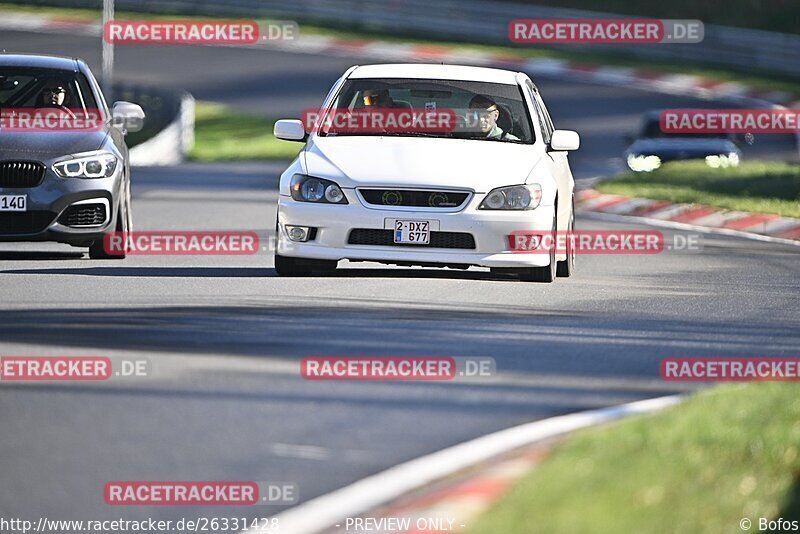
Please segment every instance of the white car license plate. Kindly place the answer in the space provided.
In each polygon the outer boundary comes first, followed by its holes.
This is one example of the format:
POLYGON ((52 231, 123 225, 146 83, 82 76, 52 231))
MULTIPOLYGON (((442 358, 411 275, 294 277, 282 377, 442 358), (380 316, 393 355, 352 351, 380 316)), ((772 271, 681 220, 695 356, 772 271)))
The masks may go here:
POLYGON ((0 212, 23 212, 27 210, 27 195, 0 195, 0 212))
POLYGON ((430 240, 431 222, 426 220, 409 220, 399 219, 394 221, 394 242, 402 244, 429 244, 430 240))

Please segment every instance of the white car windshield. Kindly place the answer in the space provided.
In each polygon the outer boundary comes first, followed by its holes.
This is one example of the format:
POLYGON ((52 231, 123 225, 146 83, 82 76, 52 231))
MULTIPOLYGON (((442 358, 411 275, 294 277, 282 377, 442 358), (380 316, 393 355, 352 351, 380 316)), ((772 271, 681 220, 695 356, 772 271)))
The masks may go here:
POLYGON ((385 135, 454 138, 532 144, 535 140, 529 113, 520 88, 515 85, 470 81, 423 79, 369 79, 348 79, 327 111, 321 115, 320 135, 327 136, 358 135, 385 135))

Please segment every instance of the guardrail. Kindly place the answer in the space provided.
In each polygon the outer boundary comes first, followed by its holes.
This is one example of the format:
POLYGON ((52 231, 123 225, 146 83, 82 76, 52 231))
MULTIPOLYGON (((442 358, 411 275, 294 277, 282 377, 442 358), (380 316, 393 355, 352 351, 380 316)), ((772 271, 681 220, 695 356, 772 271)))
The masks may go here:
MULTIPOLYGON (((467 0, 312 0, 144 0, 116 0, 117 9, 142 12, 166 12, 213 16, 278 17, 336 27, 410 34, 420 36, 489 44, 509 44, 507 33, 509 21, 518 18, 632 18, 625 16, 533 5, 523 5, 499 1, 467 0)), ((591 51, 604 51, 630 55, 642 58, 721 66, 800 76, 800 36, 758 30, 706 25, 704 42, 692 44, 591 45, 591 51)), ((99 0, 24 0, 19 3, 98 8, 99 0)), ((586 45, 567 45, 572 50, 586 49, 586 45)), ((564 44, 551 47, 565 49, 564 44)))
POLYGON ((143 108, 146 116, 143 129, 138 132, 132 132, 127 137, 127 144, 132 147, 130 151, 131 166, 175 165, 183 161, 194 144, 194 99, 189 93, 122 84, 115 84, 113 88, 113 99, 128 101, 138 104, 143 108))
POLYGON ((188 93, 183 93, 180 97, 178 110, 173 119, 162 129, 156 134, 144 142, 133 147, 130 151, 131 166, 159 166, 176 165, 184 161, 194 144, 195 99, 188 93))

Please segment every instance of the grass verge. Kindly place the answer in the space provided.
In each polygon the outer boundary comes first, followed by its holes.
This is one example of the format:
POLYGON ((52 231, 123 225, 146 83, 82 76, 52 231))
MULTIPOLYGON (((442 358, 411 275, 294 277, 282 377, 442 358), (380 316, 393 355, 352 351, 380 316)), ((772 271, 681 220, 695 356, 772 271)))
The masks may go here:
POLYGON ((206 102, 196 102, 195 145, 189 157, 196 161, 219 161, 265 159, 281 159, 285 160, 294 158, 301 148, 301 143, 278 140, 272 134, 275 121, 240 112, 224 105, 206 102))
POLYGON ((736 168, 714 169, 701 162, 675 162, 666 164, 654 171, 640 173, 628 172, 614 179, 600 183, 596 187, 600 192, 634 197, 647 198, 682 203, 696 203, 728 209, 760 213, 771 213, 791 217, 800 217, 800 166, 786 163, 761 161, 743 162, 736 168))
POLYGON ((758 531, 758 518, 800 519, 800 385, 791 383, 754 383, 743 386, 725 386, 701 392, 680 405, 648 417, 640 417, 578 433, 559 447, 476 522, 469 534, 546 532, 551 533, 689 532, 720 533, 740 532, 740 519, 750 518, 754 531, 758 531))

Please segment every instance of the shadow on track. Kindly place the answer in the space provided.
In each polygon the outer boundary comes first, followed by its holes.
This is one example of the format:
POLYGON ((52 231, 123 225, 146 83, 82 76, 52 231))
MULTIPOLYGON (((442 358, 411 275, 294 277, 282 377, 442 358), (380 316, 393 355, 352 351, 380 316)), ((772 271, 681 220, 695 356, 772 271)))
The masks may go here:
POLYGON ((0 271, 0 274, 69 275, 86 276, 127 277, 136 278, 143 277, 174 278, 260 278, 277 276, 273 268, 213 267, 88 267, 86 268, 71 268, 19 269, 0 271))
MULTIPOLYGON (((277 277, 274 268, 221 267, 76 267, 69 268, 19 269, 0 271, 0 274, 68 275, 117 277, 196 278, 251 278, 277 277)), ((303 277, 308 279, 313 278, 324 279, 347 278, 388 278, 477 280, 492 281, 520 281, 515 275, 493 273, 486 271, 430 268, 423 269, 411 268, 390 269, 386 268, 365 269, 361 268, 337 269, 334 273, 318 277, 303 277)))
POLYGON ((589 312, 529 308, 505 309, 494 306, 427 308, 390 301, 348 299, 329 305, 293 301, 287 297, 244 305, 165 306, 147 307, 117 306, 75 309, 0 310, 0 338, 3 342, 64 347, 87 347, 100 350, 131 350, 145 352, 169 352, 178 355, 229 355, 296 359, 313 354, 344 355, 369 355, 492 356, 504 372, 577 373, 586 376, 647 376, 658 379, 660 359, 672 355, 727 355, 789 354, 800 342, 800 333, 775 320, 718 322, 691 320, 668 320, 630 315, 600 318, 589 312))
POLYGON ((53 251, 0 251, 0 261, 42 261, 65 260, 73 260, 80 259, 84 256, 84 252, 78 251, 71 252, 53 251))

